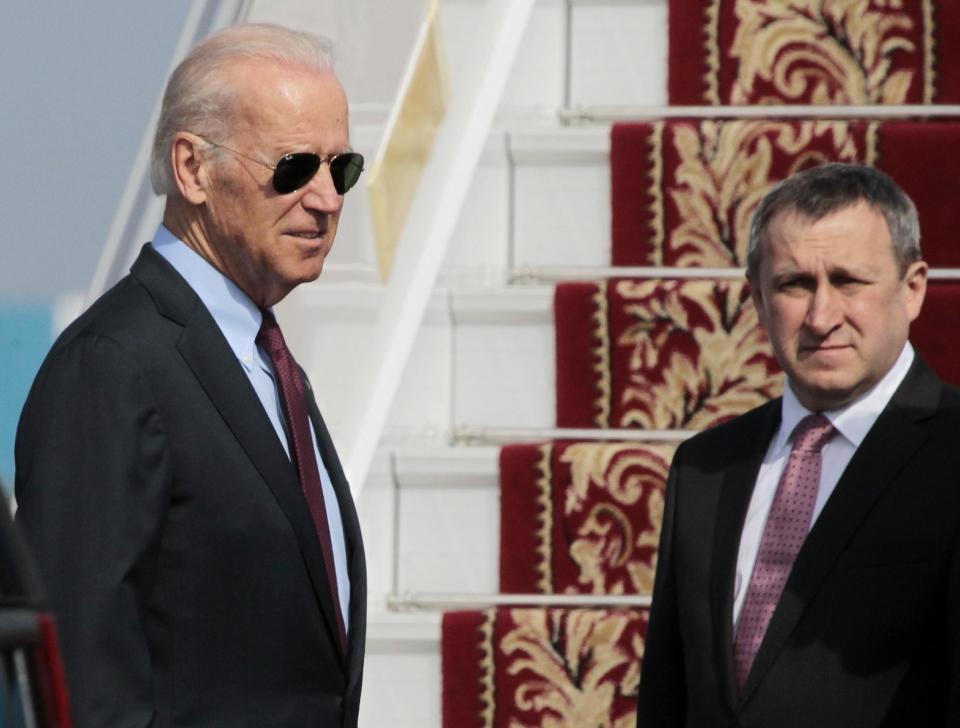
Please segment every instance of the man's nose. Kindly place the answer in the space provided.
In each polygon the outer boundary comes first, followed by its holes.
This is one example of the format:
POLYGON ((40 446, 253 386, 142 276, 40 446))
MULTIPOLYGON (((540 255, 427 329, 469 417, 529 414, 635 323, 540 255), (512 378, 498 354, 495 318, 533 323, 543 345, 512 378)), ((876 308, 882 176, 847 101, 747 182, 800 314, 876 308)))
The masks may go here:
POLYGON ((805 321, 807 328, 817 335, 824 336, 828 334, 841 323, 842 316, 836 291, 829 284, 817 285, 812 292, 809 302, 807 314, 805 321))
POLYGON ((305 187, 304 195, 302 199, 303 205, 309 209, 314 209, 326 213, 331 213, 339 211, 343 203, 343 196, 337 192, 333 182, 328 161, 323 161, 317 171, 305 187))

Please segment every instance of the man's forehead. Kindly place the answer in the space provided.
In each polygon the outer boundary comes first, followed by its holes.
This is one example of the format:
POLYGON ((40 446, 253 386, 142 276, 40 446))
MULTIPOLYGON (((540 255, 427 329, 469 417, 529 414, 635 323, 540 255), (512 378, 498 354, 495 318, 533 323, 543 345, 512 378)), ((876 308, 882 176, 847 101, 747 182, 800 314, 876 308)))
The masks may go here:
POLYGON ((346 128, 347 102, 343 89, 333 72, 301 66, 264 61, 259 64, 233 69, 237 76, 234 104, 234 131, 249 129, 259 133, 297 134, 312 129, 346 128))
POLYGON ((875 224, 882 223, 886 230, 886 219, 882 211, 864 199, 860 198, 850 202, 827 208, 810 210, 801 205, 787 207, 779 211, 771 218, 769 229, 779 229, 786 228, 803 231, 815 227, 827 227, 835 225, 853 224, 854 218, 861 222, 868 220, 875 224))
POLYGON ((886 218, 881 212, 863 200, 853 205, 840 208, 817 219, 800 211, 785 211, 782 218, 776 217, 772 220, 766 244, 768 248, 765 258, 769 270, 776 272, 789 271, 807 267, 817 261, 828 270, 847 271, 885 267, 888 262, 897 262, 886 218))
POLYGON ((262 95, 268 97, 280 94, 288 95, 297 89, 309 90, 338 96, 343 94, 343 89, 333 70, 317 68, 298 62, 289 62, 271 58, 252 57, 239 59, 232 62, 223 69, 227 81, 236 91, 246 95, 262 95))

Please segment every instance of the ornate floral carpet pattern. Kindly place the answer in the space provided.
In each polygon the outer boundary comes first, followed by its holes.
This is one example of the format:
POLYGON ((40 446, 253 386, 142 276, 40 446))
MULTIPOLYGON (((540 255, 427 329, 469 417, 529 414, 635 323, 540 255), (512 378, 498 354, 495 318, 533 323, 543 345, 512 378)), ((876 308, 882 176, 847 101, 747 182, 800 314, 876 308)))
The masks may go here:
POLYGON ((900 104, 957 103, 960 98, 960 3, 951 0, 669 0, 669 70, 668 93, 670 104, 747 105, 775 103, 828 104, 900 104))
MULTIPOLYGON (((667 474, 675 443, 576 442, 566 441, 506 446, 501 450, 501 591, 506 593, 631 594, 650 595, 652 590, 667 474)), ((637 690, 649 610, 645 609, 530 608, 445 613, 442 626, 443 692, 443 726, 490 728, 583 728, 634 728, 637 690)))
POLYGON ((777 182, 797 171, 828 161, 869 163, 884 170, 900 183, 917 205, 923 228, 924 257, 933 266, 960 267, 960 247, 954 234, 960 225, 960 208, 955 203, 956 158, 943 150, 960 148, 960 121, 915 121, 747 120, 711 121, 669 120, 660 122, 616 124, 613 129, 611 143, 613 265, 707 267, 744 266, 752 215, 764 194, 777 182))
POLYGON ((501 499, 501 591, 506 593, 579 594, 651 594, 662 518, 665 483, 676 443, 602 442, 557 441, 538 444, 509 445, 500 450, 501 499))
POLYGON ((556 609, 537 608, 457 612, 444 614, 442 631, 443 691, 443 726, 450 728, 634 728, 639 674, 648 618, 647 610, 556 609))
POLYGON ((734 417, 782 393, 782 377, 743 280, 614 279, 606 282, 560 284, 555 291, 557 372, 557 422, 560 427, 583 427, 699 430, 734 417))
MULTIPOLYGON (((944 151, 960 148, 960 120, 676 120, 615 125, 611 143, 613 264, 622 266, 739 267, 745 262, 751 216, 769 187, 793 172, 831 160, 873 164, 892 175, 916 201, 923 228, 924 258, 934 267, 960 267, 954 156, 944 151)), ((699 430, 730 419, 782 393, 783 378, 742 279, 625 279, 559 285, 554 295, 558 427, 699 430)), ((950 0, 670 0, 669 98, 672 104, 893 104, 960 103, 960 3, 950 0)), ((500 587, 504 594, 648 595, 652 592, 666 478, 676 443, 556 441, 503 447, 500 457, 501 502, 500 587)), ((442 626, 443 724, 445 728, 634 728, 637 691, 649 610, 529 607, 445 613, 442 626)), ((960 339, 960 281, 931 280, 923 313, 910 332, 919 353, 946 379, 960 384, 960 358, 952 352, 960 339)))

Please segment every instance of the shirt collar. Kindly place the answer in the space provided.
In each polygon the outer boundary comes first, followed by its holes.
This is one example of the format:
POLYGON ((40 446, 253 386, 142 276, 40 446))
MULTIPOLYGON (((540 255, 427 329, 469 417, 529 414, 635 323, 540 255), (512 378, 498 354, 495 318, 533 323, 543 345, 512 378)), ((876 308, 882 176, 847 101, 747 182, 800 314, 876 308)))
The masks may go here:
MULTIPOLYGON (((907 342, 895 363, 878 383, 859 399, 843 407, 823 412, 839 433, 855 447, 859 446, 905 377, 915 357, 914 350, 911 344, 907 342)), ((777 434, 774 452, 778 451, 786 445, 797 424, 806 416, 813 413, 800 404, 788 380, 785 386, 782 401, 781 425, 777 434)))
POLYGON ((250 370, 254 366, 256 349, 255 340, 263 318, 260 310, 240 288, 199 254, 176 237, 161 223, 152 242, 153 249, 167 260, 187 282, 204 304, 221 330, 229 345, 245 369, 250 370))

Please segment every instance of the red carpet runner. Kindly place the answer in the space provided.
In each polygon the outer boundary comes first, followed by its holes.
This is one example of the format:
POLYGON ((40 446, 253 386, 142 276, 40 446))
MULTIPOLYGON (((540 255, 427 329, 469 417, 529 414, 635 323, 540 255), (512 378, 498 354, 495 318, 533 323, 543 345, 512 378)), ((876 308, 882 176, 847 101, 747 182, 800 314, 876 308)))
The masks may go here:
MULTIPOLYGON (((559 442, 505 447, 501 453, 501 591, 519 593, 651 594, 666 478, 675 445, 671 443, 559 442)), ((444 614, 442 633, 444 727, 512 728, 531 726, 633 728, 637 688, 648 617, 647 609, 505 608, 444 614)))
POLYGON ((901 3, 888 0, 833 0, 669 0, 669 100, 671 104, 748 105, 767 103, 835 104, 890 104, 957 103, 960 99, 960 6, 955 0, 910 0, 901 3))
POLYGON ((742 280, 638 280, 622 279, 599 283, 575 283, 558 285, 555 296, 557 371, 557 422, 560 427, 584 427, 700 430, 736 416, 782 393, 782 377, 742 280))
POLYGON ((651 595, 662 516, 665 482, 676 443, 568 442, 505 446, 500 455, 501 491, 501 592, 509 593, 641 594, 651 595))
POLYGON ((960 386, 960 280, 935 280, 928 282, 927 295, 919 318, 911 325, 910 340, 916 349, 940 377, 956 386, 960 386))
MULTIPOLYGON (((620 279, 597 283, 570 283, 557 286, 555 297, 557 373, 557 425, 582 428, 703 429, 744 412, 781 393, 783 379, 742 280, 642 280, 620 279)), ((960 281, 931 280, 921 316, 911 327, 911 341, 930 366, 945 379, 960 386, 960 281)))
POLYGON ((504 609, 479 612, 457 612, 444 614, 442 646, 443 698, 443 725, 447 728, 518 728, 522 726, 548 726, 556 728, 634 728, 637 690, 648 616, 647 610, 545 609, 504 609))
POLYGON ((960 207, 956 203, 956 156, 943 150, 960 148, 960 121, 873 121, 675 121, 617 124, 612 131, 611 145, 613 265, 626 266, 724 267, 745 265, 751 216, 763 195, 777 182, 796 171, 828 161, 865 162, 879 167, 896 179, 916 203, 922 225, 924 258, 933 266, 960 267, 960 249, 955 232, 960 226, 960 207))
MULTIPOLYGON (((829 160, 871 163, 890 173, 916 201, 922 221, 924 258, 934 267, 960 267, 960 247, 953 238, 960 224, 955 197, 955 149, 960 148, 960 121, 689 121, 616 125, 611 148, 614 265, 709 267, 743 266, 751 215, 766 190, 792 172, 829 160)), ((562 284, 555 292, 558 427, 703 430, 779 395, 783 381, 742 280, 623 280, 562 284)), ((960 103, 960 3, 949 0, 835 0, 670 0, 670 102, 676 104, 818 103, 823 104, 960 103)), ((508 594, 650 594, 655 568, 665 481, 675 443, 565 442, 507 446, 501 452, 501 590, 508 594)), ((442 632, 443 728, 634 728, 635 704, 648 617, 646 609, 502 608, 444 614, 442 632)), ((934 281, 910 339, 941 376, 960 384, 960 358, 953 353, 960 338, 960 282, 934 281)))

